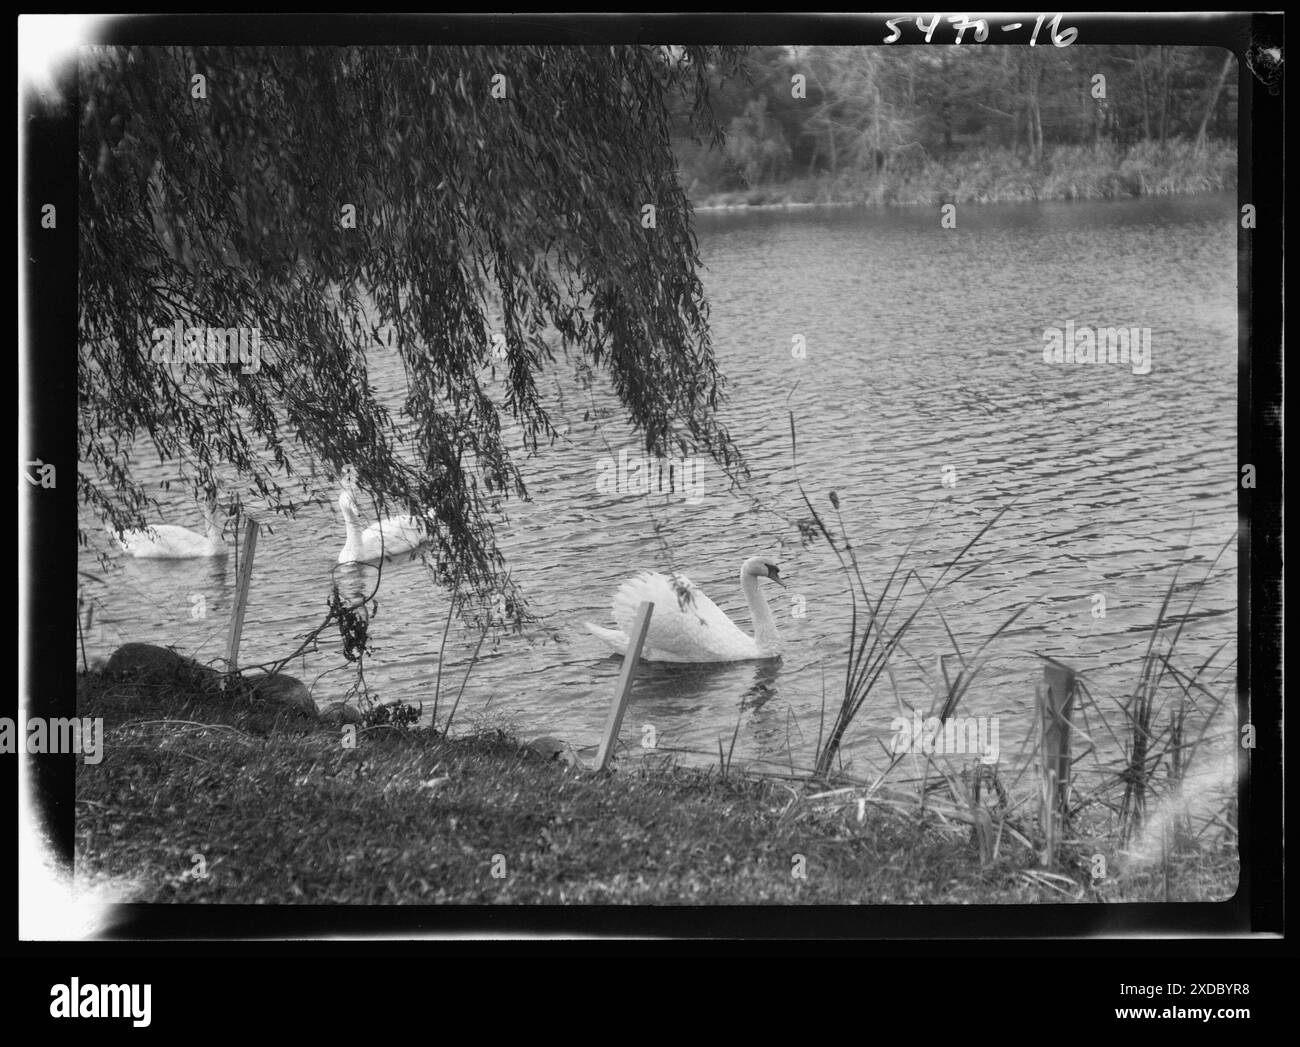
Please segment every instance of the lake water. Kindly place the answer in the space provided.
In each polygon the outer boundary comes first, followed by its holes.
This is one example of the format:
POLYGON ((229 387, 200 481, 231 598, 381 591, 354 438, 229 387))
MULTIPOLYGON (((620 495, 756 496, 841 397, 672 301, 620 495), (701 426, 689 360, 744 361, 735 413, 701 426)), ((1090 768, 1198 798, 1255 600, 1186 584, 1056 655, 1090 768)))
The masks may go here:
MULTIPOLYGON (((581 747, 596 745, 620 667, 581 623, 612 625, 610 595, 636 569, 682 569, 746 629, 750 620, 736 576, 745 557, 763 552, 780 565, 788 590, 767 586, 787 652, 781 662, 705 667, 642 666, 622 733, 632 754, 652 731, 658 746, 716 762, 720 738, 737 760, 811 767, 823 701, 827 727, 842 692, 849 621, 848 585, 825 541, 802 547, 795 521, 807 515, 793 478, 788 411, 798 420, 799 475, 818 510, 833 526, 832 489, 873 596, 908 546, 907 563, 930 583, 1002 506, 1009 510, 961 564, 978 568, 935 595, 849 734, 844 757, 857 771, 880 765, 898 708, 929 709, 939 685, 935 659, 958 645, 967 658, 1018 608, 1032 605, 993 645, 961 712, 999 717, 1004 760, 1029 730, 1042 653, 1087 671, 1094 696, 1128 696, 1164 593, 1180 561, 1180 583, 1199 579, 1236 526, 1237 341, 1235 200, 1209 196, 1155 200, 960 207, 957 230, 941 229, 937 210, 819 209, 699 214, 697 221, 716 350, 730 389, 723 420, 747 456, 754 476, 747 493, 732 493, 716 468, 706 468, 686 496, 601 492, 602 460, 639 452, 616 410, 599 423, 583 416, 615 408, 610 395, 582 393, 564 373, 567 438, 525 462, 532 502, 510 504, 501 544, 538 621, 526 634, 486 642, 465 687, 457 721, 500 720, 526 737, 549 733, 581 747), (1127 327, 1149 331, 1150 366, 1044 362, 1045 329, 1127 327)), ((165 643, 207 660, 221 656, 234 581, 234 558, 223 563, 126 561, 83 592, 97 604, 86 652, 92 659, 131 639, 165 643)), ((331 487, 322 480, 319 503, 259 537, 241 659, 246 665, 282 656, 324 615, 333 564, 344 538, 331 487)), ((366 678, 381 699, 432 703, 448 602, 419 562, 386 568, 366 678)), ((1180 643, 1180 663, 1192 669, 1224 643, 1213 688, 1230 694, 1235 671, 1237 586, 1235 541, 1200 595, 1180 643)), ((350 683, 336 635, 287 670, 335 697, 350 683)), ((452 624, 441 681, 443 709, 458 689, 478 636, 452 624)), ((397 358, 375 350, 371 365, 379 385, 401 381, 397 358)), ((164 493, 170 521, 198 527, 198 510, 164 493)), ((95 572, 100 532, 95 529, 81 565, 95 572)), ((141 457, 144 476, 160 480, 177 473, 141 457)))

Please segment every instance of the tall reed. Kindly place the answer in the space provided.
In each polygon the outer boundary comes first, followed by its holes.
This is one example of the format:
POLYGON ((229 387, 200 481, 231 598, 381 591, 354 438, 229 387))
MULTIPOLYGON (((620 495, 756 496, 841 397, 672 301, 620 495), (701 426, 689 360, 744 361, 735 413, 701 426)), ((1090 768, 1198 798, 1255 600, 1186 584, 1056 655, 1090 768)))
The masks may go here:
POLYGON ((1185 674, 1173 662, 1190 613, 1223 554, 1236 538, 1233 534, 1220 547, 1203 576, 1194 582, 1183 613, 1171 617, 1168 613, 1175 594, 1181 567, 1176 570, 1166 589, 1151 630, 1136 687, 1127 702, 1119 703, 1127 723, 1124 765, 1118 774, 1124 788, 1118 811, 1121 839, 1126 845, 1145 822, 1149 800, 1158 789, 1158 771, 1163 764, 1169 767, 1168 788, 1180 789, 1189 764, 1205 738, 1210 724, 1223 704, 1223 699, 1199 684, 1201 676, 1227 644, 1221 645, 1193 674, 1185 674), (1187 710, 1197 705, 1195 693, 1212 702, 1195 739, 1189 742, 1184 739, 1187 710), (1160 699, 1167 675, 1177 687, 1168 728, 1157 728, 1156 724, 1166 705, 1160 699))
MULTIPOLYGON (((985 565, 981 561, 951 578, 952 572, 1008 510, 1001 508, 945 566, 934 583, 928 585, 917 569, 906 566, 916 535, 896 560, 876 598, 871 596, 841 513, 839 496, 833 490, 828 497, 836 516, 840 538, 833 535, 809 497, 798 475, 797 438, 794 416, 790 413, 790 436, 796 486, 812 520, 805 533, 818 534, 827 541, 849 585, 851 609, 844 685, 840 705, 824 744, 819 740, 815 769, 818 776, 828 775, 843 745, 845 735, 889 669, 890 662, 920 614, 946 586, 985 565), (921 597, 909 611, 900 606, 911 581, 921 590, 921 597)), ((1018 608, 987 637, 971 660, 967 660, 941 609, 937 613, 962 669, 948 683, 939 717, 941 724, 952 716, 980 670, 987 647, 1033 605, 1031 601, 1018 608)))

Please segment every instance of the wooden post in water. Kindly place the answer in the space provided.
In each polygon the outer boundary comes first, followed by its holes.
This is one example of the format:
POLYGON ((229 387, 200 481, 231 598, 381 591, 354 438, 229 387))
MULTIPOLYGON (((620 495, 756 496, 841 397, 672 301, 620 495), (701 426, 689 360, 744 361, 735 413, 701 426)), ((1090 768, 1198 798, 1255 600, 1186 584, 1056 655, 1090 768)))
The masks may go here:
POLYGON ((230 630, 226 660, 227 672, 232 673, 238 672, 238 655, 248 596, 258 530, 257 522, 251 518, 245 521, 243 555, 239 565, 239 573, 230 630))
POLYGON ((652 602, 641 602, 629 639, 629 643, 624 655, 622 668, 605 726, 595 768, 600 771, 605 770, 618 740, 622 722, 647 631, 649 626, 654 606, 652 602))
POLYGON ((1067 821, 1071 758, 1071 719, 1075 688, 1075 672, 1061 663, 1049 662, 1044 665, 1043 680, 1038 689, 1038 707, 1042 769, 1040 800, 1040 822, 1045 842, 1040 864, 1049 867, 1055 863, 1057 846, 1067 821))

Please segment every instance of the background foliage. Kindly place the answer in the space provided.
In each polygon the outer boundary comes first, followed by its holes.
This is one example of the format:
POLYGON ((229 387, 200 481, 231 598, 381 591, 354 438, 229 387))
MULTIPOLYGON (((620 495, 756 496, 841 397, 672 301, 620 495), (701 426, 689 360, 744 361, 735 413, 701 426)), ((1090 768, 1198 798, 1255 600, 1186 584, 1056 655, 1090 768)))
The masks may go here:
POLYGON ((532 447, 555 436, 540 375, 559 351, 580 371, 607 375, 651 455, 683 447, 710 454, 735 478, 744 467, 715 414, 723 386, 710 346, 697 249, 671 146, 671 110, 701 142, 718 134, 708 106, 710 77, 735 75, 742 59, 732 48, 621 47, 196 48, 85 48, 80 68, 79 491, 84 504, 116 525, 140 522, 152 496, 133 477, 131 450, 143 436, 163 460, 176 462, 197 497, 230 482, 290 515, 307 495, 313 471, 337 478, 348 464, 382 510, 424 512, 434 535, 439 579, 452 587, 509 591, 491 522, 498 499, 527 495, 525 476, 501 437, 503 419, 513 418, 532 447), (266 359, 260 370, 201 362, 174 367, 151 362, 152 330, 180 321, 193 327, 258 327, 266 359), (406 375, 405 398, 395 413, 385 406, 367 376, 367 352, 400 352, 406 375), (656 227, 641 226, 645 204, 656 205, 656 227), (355 229, 341 222, 345 204, 356 207, 355 229), (391 328, 391 349, 378 344, 381 328, 391 328))

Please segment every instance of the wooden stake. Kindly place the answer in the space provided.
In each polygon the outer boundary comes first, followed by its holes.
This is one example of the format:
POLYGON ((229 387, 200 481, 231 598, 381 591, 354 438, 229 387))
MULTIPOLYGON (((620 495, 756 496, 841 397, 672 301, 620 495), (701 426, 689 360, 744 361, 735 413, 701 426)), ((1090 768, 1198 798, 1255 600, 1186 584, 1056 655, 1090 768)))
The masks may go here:
POLYGON ((235 602, 232 616, 226 661, 228 673, 238 672, 238 655, 248 596, 258 530, 257 522, 251 518, 245 521, 243 557, 240 562, 235 602))
POLYGON ((1041 859, 1043 866, 1051 866, 1055 861, 1057 845, 1067 819, 1071 760, 1071 719, 1075 688, 1075 672, 1061 663, 1046 663, 1044 667, 1044 677, 1038 693, 1042 771, 1040 806, 1040 823, 1044 834, 1045 844, 1041 859))
POLYGON ((653 611, 653 602, 641 602, 629 639, 628 649, 624 654, 623 665, 604 730, 596 765, 597 770, 604 770, 617 743, 625 710, 629 700, 632 683, 637 669, 643 645, 653 611))

